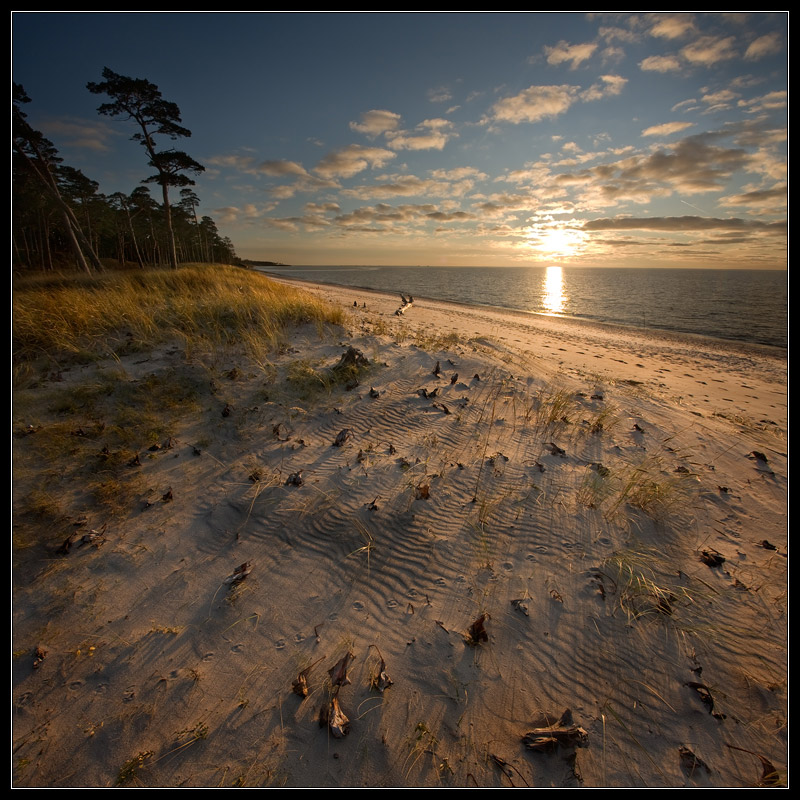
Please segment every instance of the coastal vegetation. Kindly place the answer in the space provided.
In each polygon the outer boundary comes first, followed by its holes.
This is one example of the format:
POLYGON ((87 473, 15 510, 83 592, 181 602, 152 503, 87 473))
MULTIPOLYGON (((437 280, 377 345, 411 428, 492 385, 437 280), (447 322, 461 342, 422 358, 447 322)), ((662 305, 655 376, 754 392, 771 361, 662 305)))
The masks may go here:
POLYGON ((22 86, 14 84, 13 103, 13 181, 12 262, 15 271, 28 270, 50 271, 76 269, 91 275, 112 266, 178 266, 180 262, 239 263, 231 239, 221 236, 212 217, 196 215, 201 200, 191 187, 195 182, 187 175, 202 172, 204 167, 183 152, 159 149, 155 138, 174 139, 191 135, 181 124, 178 106, 163 100, 157 87, 148 81, 121 76, 105 69, 103 83, 89 83, 89 91, 107 94, 114 102, 101 105, 98 113, 132 120, 139 128, 132 138, 143 145, 154 173, 129 192, 117 192, 107 195, 101 193, 99 184, 80 170, 65 164, 52 142, 31 126, 21 107, 31 101, 22 86), (148 183, 161 186, 162 202, 158 203, 150 194, 148 183), (179 188, 180 200, 174 203, 169 196, 169 188, 179 188))

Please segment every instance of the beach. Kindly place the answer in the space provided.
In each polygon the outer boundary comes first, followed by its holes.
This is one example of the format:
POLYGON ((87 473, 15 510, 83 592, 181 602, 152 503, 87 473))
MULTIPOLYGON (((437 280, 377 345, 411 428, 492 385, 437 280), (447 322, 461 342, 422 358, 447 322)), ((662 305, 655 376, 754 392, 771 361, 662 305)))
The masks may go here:
MULTIPOLYGON (((120 519, 84 519, 80 533, 97 533, 56 553, 60 534, 52 531, 53 547, 14 555, 12 779, 15 787, 750 787, 788 784, 788 415, 786 354, 779 349, 416 298, 400 315, 400 295, 305 283, 303 288, 349 310, 347 327, 322 333, 313 326, 296 329, 287 346, 255 364, 230 351, 205 364, 214 396, 172 439, 138 455, 142 490, 133 511, 120 519)), ((177 347, 119 363, 130 378, 151 373, 179 374, 193 365, 177 347)), ((13 449, 25 447, 24 413, 16 411, 13 449)), ((25 491, 24 476, 15 476, 14 495, 25 491)))

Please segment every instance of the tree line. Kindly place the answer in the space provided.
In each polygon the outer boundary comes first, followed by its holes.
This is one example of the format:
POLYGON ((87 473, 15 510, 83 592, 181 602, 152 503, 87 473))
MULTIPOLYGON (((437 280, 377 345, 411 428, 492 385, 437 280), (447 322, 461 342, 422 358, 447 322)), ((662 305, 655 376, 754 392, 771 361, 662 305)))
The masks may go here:
POLYGON ((31 101, 22 86, 14 84, 13 109, 13 223, 13 264, 15 269, 51 270, 76 267, 88 273, 101 272, 108 263, 177 267, 180 262, 239 263, 231 239, 221 236, 211 216, 197 216, 200 199, 191 187, 196 183, 190 176, 204 171, 204 167, 183 151, 163 146, 165 139, 172 142, 192 135, 182 124, 178 105, 164 100, 157 86, 146 80, 126 77, 104 68, 102 81, 87 83, 90 93, 106 96, 111 100, 99 106, 98 114, 130 121, 134 132, 131 138, 142 146, 148 166, 154 171, 128 194, 122 192, 106 195, 99 192, 99 184, 78 169, 65 165, 53 143, 29 124, 23 106, 31 101), (160 188, 160 202, 151 195, 148 183, 160 188))

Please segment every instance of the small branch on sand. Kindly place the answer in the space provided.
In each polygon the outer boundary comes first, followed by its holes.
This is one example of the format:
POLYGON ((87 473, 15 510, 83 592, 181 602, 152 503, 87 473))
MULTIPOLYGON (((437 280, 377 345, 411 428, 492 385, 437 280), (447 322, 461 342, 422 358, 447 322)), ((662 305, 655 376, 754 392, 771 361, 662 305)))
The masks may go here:
POLYGON ((400 307, 396 310, 395 315, 399 316, 404 314, 406 310, 407 310, 412 306, 414 301, 411 295, 407 298, 402 294, 400 294, 402 303, 400 307))

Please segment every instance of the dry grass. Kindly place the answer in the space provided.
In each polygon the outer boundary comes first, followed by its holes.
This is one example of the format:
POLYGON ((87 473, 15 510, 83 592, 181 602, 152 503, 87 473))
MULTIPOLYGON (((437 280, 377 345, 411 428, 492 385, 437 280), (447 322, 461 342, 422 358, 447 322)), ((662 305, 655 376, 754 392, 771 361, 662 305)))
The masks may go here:
POLYGON ((344 312, 300 290, 274 282, 258 273, 227 266, 189 265, 176 270, 159 270, 111 272, 96 276, 32 275, 17 280, 14 287, 13 312, 14 359, 17 369, 42 358, 53 367, 144 350, 169 341, 179 341, 188 351, 203 350, 221 345, 244 343, 256 349, 277 348, 284 340, 288 326, 300 324, 340 325, 345 322, 344 312))

